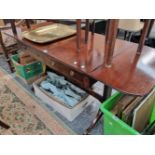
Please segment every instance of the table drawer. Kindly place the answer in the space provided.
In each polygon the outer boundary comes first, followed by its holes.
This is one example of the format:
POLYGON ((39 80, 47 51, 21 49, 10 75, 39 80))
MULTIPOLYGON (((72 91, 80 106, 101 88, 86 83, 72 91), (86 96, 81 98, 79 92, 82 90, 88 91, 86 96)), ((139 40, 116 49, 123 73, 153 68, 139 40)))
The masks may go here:
POLYGON ((52 69, 60 74, 61 74, 67 78, 69 80, 81 86, 82 87, 89 87, 90 83, 90 82, 89 78, 85 75, 74 70, 60 62, 57 61, 45 54, 43 54, 47 52, 46 51, 43 53, 39 52, 36 50, 30 47, 25 47, 25 50, 35 58, 38 60, 42 61, 44 63, 52 69))
POLYGON ((50 60, 46 58, 46 64, 51 68, 57 72, 63 75, 67 78, 68 78, 68 80, 72 81, 82 86, 88 87, 86 86, 89 85, 89 78, 83 74, 76 71, 61 63, 56 61, 57 60, 50 59, 50 60))

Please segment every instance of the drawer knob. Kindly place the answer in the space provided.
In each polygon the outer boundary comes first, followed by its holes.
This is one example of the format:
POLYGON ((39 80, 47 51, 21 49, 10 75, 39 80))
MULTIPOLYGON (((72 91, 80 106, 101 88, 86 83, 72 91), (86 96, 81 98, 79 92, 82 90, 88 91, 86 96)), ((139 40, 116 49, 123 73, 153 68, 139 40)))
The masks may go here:
POLYGON ((44 53, 48 53, 48 50, 43 50, 44 53))
POLYGON ((74 71, 70 71, 70 76, 74 76, 74 71))

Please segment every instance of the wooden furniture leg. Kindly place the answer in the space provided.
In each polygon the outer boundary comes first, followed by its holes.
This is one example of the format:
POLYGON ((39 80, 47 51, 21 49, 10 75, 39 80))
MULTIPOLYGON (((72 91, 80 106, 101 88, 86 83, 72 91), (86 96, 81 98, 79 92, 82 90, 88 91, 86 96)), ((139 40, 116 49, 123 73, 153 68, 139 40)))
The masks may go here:
MULTIPOLYGON (((105 65, 106 67, 110 67, 111 66, 112 58, 114 50, 115 43, 117 35, 117 31, 118 23, 119 20, 109 20, 106 28, 105 48, 105 65)), ((97 123, 100 119, 102 116, 103 115, 101 111, 99 110, 94 121, 92 123, 85 131, 85 134, 88 134, 92 129, 93 128, 95 127, 97 123)), ((112 88, 106 85, 104 87, 103 100, 102 102, 106 100, 107 98, 111 96, 112 88)))
POLYGON ((9 129, 10 127, 10 126, 0 120, 0 126, 1 126, 6 129, 9 129))
POLYGON ((148 39, 149 37, 149 36, 153 27, 154 23, 154 19, 151 19, 150 25, 149 28, 147 35, 148 39))
POLYGON ((104 87, 103 100, 104 101, 111 96, 112 92, 112 88, 106 85, 104 87))
POLYGON ((145 39, 148 33, 149 28, 150 26, 151 20, 146 20, 144 24, 144 29, 143 27, 142 33, 140 39, 139 45, 137 50, 137 54, 140 54, 142 50, 145 43, 145 39))
POLYGON ((129 32, 128 39, 128 41, 131 41, 132 36, 132 32, 129 32))
POLYGON ((97 124, 103 115, 103 114, 99 109, 98 112, 95 118, 89 127, 85 130, 84 134, 87 135, 88 135, 97 124))
POLYGON ((80 51, 80 47, 81 37, 81 19, 77 19, 76 21, 77 33, 77 41, 76 45, 77 43, 77 47, 78 53, 80 51))
POLYGON ((95 31, 95 21, 94 19, 91 25, 92 33, 92 35, 94 35, 95 31))
POLYGON ((26 25, 29 30, 31 28, 29 19, 25 19, 26 25))
POLYGON ((113 20, 109 20, 107 25, 105 39, 105 60, 104 64, 105 62, 105 67, 111 67, 112 60, 115 44, 115 43, 117 35, 118 21, 120 21, 115 19, 113 20))
MULTIPOLYGON (((100 110, 100 108, 95 118, 89 127, 85 130, 84 134, 88 135, 91 131, 97 124, 103 115, 103 114, 100 110)), ((112 92, 112 88, 106 85, 104 86, 103 101, 102 102, 109 98, 110 97, 112 92)))
POLYGON ((5 57, 9 67, 10 70, 13 74, 13 69, 10 58, 9 57, 8 52, 5 46, 3 40, 2 33, 0 30, 0 43, 5 57))
POLYGON ((89 19, 86 19, 86 23, 85 34, 85 43, 89 42, 88 41, 89 31, 89 25, 90 27, 89 23, 89 19))
POLYGON ((124 34, 124 40, 126 40, 127 36, 127 31, 125 31, 124 34))
POLYGON ((15 20, 13 19, 10 20, 10 21, 13 34, 16 36, 17 34, 17 32, 15 24, 15 20))

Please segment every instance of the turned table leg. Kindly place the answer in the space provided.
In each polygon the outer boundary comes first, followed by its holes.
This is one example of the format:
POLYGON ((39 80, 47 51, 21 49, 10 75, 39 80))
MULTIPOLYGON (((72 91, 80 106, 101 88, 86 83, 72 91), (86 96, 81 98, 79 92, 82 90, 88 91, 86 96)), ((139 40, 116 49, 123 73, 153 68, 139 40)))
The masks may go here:
POLYGON ((144 29, 143 27, 142 33, 140 39, 139 45, 137 51, 137 52, 139 55, 142 51, 143 47, 145 43, 145 39, 148 33, 151 21, 152 20, 146 20, 144 24, 144 29))
MULTIPOLYGON (((97 114, 95 118, 89 127, 85 130, 84 134, 86 134, 86 135, 90 133, 91 131, 97 124, 103 115, 103 113, 99 110, 101 109, 99 109, 97 114)), ((106 85, 104 87, 103 98, 102 102, 109 98, 110 97, 112 92, 112 88, 106 85)))
POLYGON ((91 24, 92 35, 94 35, 95 31, 95 20, 93 20, 93 22, 91 24))
POLYGON ((80 51, 80 47, 81 43, 80 45, 81 39, 81 19, 77 19, 76 21, 77 35, 76 43, 77 45, 77 50, 80 51))
MULTIPOLYGON (((111 67, 113 54, 114 52, 115 43, 117 35, 118 21, 120 20, 115 19, 113 20, 109 20, 107 25, 106 28, 105 49, 105 67, 111 67)), ((103 115, 101 111, 99 110, 97 114, 95 119, 90 126, 86 129, 85 134, 88 134, 92 129, 93 128, 94 128, 102 116, 103 115)), ((105 101, 107 99, 111 96, 112 90, 112 88, 106 85, 104 86, 103 99, 101 102, 105 101)))
POLYGON ((85 34, 85 43, 89 42, 88 41, 89 31, 89 25, 90 27, 89 23, 89 19, 86 19, 86 23, 85 34))
POLYGON ((106 27, 105 43, 105 60, 104 64, 105 62, 105 67, 111 67, 112 63, 112 59, 114 51, 115 44, 117 35, 118 21, 120 21, 115 19, 113 20, 109 20, 106 27))

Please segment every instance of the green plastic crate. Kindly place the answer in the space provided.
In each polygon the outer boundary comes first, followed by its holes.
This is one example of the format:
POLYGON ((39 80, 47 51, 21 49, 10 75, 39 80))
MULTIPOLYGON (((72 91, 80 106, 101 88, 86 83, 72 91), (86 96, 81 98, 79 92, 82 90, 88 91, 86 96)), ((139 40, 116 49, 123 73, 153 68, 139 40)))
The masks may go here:
MULTIPOLYGON (((104 119, 103 117, 104 121, 103 130, 105 135, 140 135, 140 133, 124 122, 119 118, 113 114, 112 115, 111 110, 113 107, 117 102, 122 95, 122 94, 118 92, 116 93, 104 102, 103 103, 100 108, 101 110, 104 114, 104 119)), ((155 119, 155 105, 154 107, 151 118, 150 119, 150 123, 154 121, 155 119)))
POLYGON ((23 78, 27 80, 28 80, 33 77, 34 77, 43 73, 43 65, 40 61, 36 61, 28 64, 26 65, 22 65, 18 63, 19 61, 19 56, 17 53, 15 56, 14 54, 11 58, 12 61, 16 71, 16 75, 17 74, 23 78))

